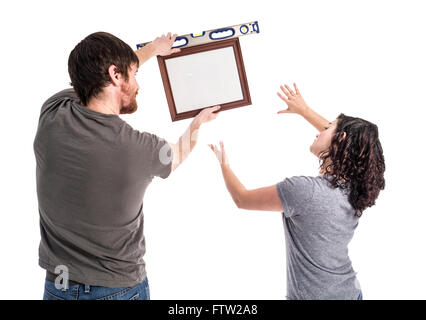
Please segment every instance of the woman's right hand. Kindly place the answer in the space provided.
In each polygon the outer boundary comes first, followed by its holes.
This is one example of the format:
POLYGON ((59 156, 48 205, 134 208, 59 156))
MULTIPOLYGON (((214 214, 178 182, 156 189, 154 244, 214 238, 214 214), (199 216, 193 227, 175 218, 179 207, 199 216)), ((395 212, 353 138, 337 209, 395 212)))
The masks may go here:
POLYGON ((294 91, 287 85, 281 85, 280 87, 285 96, 284 96, 279 92, 277 92, 277 95, 287 104, 288 108, 277 112, 278 114, 287 113, 295 113, 303 116, 303 115, 309 107, 308 106, 301 95, 296 85, 296 83, 294 83, 294 91))
POLYGON ((220 141, 220 148, 219 148, 215 145, 210 144, 208 145, 210 148, 215 154, 221 166, 223 165, 225 166, 229 165, 228 159, 225 152, 223 141, 220 141))

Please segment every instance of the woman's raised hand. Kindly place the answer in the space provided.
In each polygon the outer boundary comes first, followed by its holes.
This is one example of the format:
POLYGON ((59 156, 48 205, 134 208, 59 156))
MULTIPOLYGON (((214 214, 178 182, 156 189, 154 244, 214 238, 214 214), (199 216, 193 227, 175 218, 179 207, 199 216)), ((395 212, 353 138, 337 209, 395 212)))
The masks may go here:
POLYGON ((215 154, 221 166, 222 165, 229 165, 228 160, 225 152, 224 145, 222 141, 220 141, 220 147, 219 149, 216 145, 210 144, 208 145, 210 148, 215 154))
POLYGON ((309 108, 299 91, 296 85, 296 83, 294 83, 294 91, 287 85, 281 85, 280 87, 285 96, 283 95, 279 92, 277 92, 277 95, 287 104, 288 108, 277 112, 278 114, 287 113, 295 113, 301 115, 303 115, 305 111, 309 108))

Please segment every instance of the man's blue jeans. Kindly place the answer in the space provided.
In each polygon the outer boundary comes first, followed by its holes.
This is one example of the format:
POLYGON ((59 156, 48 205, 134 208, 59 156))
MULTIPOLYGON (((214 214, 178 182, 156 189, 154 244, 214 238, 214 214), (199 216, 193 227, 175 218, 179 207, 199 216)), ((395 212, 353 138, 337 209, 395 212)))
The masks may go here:
POLYGON ((98 286, 82 285, 71 285, 65 290, 55 288, 55 283, 48 280, 45 281, 45 288, 43 300, 150 300, 149 286, 147 277, 140 283, 133 287, 111 288, 98 286))

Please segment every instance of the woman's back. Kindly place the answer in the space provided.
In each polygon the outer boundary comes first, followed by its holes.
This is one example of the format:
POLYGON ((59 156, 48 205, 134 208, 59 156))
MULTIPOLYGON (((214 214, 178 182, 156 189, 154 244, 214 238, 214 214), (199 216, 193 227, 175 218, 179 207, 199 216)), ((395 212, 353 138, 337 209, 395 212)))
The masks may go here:
POLYGON ((283 217, 286 237, 287 267, 287 293, 288 299, 357 299, 361 291, 348 254, 348 245, 351 240, 359 218, 355 216, 355 211, 349 202, 346 190, 338 188, 333 188, 324 176, 312 177, 299 176, 287 179, 277 184, 278 193, 283 205, 284 213, 283 217))

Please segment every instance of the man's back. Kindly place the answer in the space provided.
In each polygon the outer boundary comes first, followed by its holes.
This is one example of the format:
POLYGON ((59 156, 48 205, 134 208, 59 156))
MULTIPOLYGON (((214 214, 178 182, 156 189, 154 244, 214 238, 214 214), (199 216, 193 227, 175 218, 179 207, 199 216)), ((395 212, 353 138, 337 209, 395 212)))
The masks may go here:
POLYGON ((41 238, 39 253, 39 265, 52 273, 58 265, 64 265, 68 267, 70 279, 87 284, 111 287, 134 286, 146 277, 144 260, 145 244, 143 233, 143 198, 146 188, 155 176, 167 177, 171 170, 171 162, 164 164, 160 161, 159 153, 163 146, 169 147, 166 141, 148 133, 134 130, 117 115, 98 113, 79 104, 72 88, 61 92, 48 99, 42 108, 34 148, 37 165, 37 188, 40 218, 41 238))

